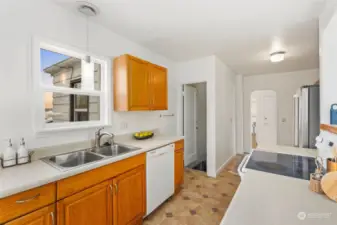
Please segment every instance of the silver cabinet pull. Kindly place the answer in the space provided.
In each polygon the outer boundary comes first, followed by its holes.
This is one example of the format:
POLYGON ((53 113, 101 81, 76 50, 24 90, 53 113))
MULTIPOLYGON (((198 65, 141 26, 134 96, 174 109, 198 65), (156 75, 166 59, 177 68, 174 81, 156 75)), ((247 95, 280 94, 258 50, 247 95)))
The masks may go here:
POLYGON ((27 199, 17 200, 16 202, 17 204, 21 204, 32 201, 33 200, 39 197, 40 195, 40 193, 32 197, 27 199))
POLYGON ((52 221, 52 225, 56 225, 55 224, 54 212, 50 212, 51 219, 52 221))

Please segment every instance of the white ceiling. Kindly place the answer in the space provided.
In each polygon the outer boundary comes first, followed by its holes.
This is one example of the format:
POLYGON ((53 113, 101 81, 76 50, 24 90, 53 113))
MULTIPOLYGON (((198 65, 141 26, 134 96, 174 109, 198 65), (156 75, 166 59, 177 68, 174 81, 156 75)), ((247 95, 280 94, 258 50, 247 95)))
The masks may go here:
MULTIPOLYGON (((284 72, 306 69, 318 68, 318 17, 324 5, 324 0, 88 0, 100 8, 100 14, 94 20, 117 33, 175 61, 182 61, 215 54, 225 63, 235 71, 244 75, 284 72), (286 60, 278 64, 269 63, 269 55, 272 51, 286 50, 286 60)), ((76 0, 52 0, 70 10, 74 10, 76 0)))

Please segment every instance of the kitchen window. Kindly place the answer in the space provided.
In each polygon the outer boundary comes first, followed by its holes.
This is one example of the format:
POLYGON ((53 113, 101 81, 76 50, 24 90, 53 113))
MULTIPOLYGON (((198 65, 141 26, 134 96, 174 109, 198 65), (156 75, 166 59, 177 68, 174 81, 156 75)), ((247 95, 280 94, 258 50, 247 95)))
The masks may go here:
POLYGON ((43 41, 35 38, 33 48, 33 96, 35 108, 34 112, 35 122, 35 128, 37 132, 49 131, 65 129, 85 128, 103 126, 109 125, 109 119, 108 112, 110 111, 108 101, 109 86, 108 85, 108 64, 109 60, 103 57, 98 57, 85 52, 48 41, 43 41), (90 55, 90 61, 86 60, 86 55, 90 55))

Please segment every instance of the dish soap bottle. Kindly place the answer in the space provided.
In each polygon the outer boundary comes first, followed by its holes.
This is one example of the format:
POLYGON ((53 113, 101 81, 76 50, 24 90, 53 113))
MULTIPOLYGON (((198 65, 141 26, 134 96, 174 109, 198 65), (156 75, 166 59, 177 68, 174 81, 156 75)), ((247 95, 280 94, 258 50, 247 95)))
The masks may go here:
POLYGON ((23 137, 21 140, 20 146, 18 150, 18 164, 23 164, 28 162, 28 151, 25 145, 25 142, 23 137))
POLYGON ((5 167, 14 166, 16 163, 16 152, 13 148, 13 146, 10 138, 9 140, 9 144, 7 148, 3 153, 3 166, 5 167))

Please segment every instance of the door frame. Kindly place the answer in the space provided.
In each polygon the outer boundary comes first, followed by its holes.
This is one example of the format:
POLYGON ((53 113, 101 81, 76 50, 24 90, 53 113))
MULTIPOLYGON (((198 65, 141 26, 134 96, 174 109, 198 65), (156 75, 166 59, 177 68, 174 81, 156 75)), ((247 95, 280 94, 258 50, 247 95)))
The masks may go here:
MULTIPOLYGON (((184 84, 183 87, 183 135, 185 136, 186 123, 185 116, 185 87, 187 86, 191 86, 191 88, 195 89, 194 95, 193 97, 194 107, 193 111, 194 115, 194 124, 193 122, 194 128, 193 132, 194 140, 195 140, 193 144, 196 154, 191 156, 191 159, 186 159, 187 155, 185 151, 184 158, 184 166, 188 166, 191 163, 197 160, 198 151, 197 128, 197 88, 188 84, 184 84), (191 162, 188 161, 192 160, 191 161, 191 162)), ((186 147, 186 144, 185 145, 186 147)))

